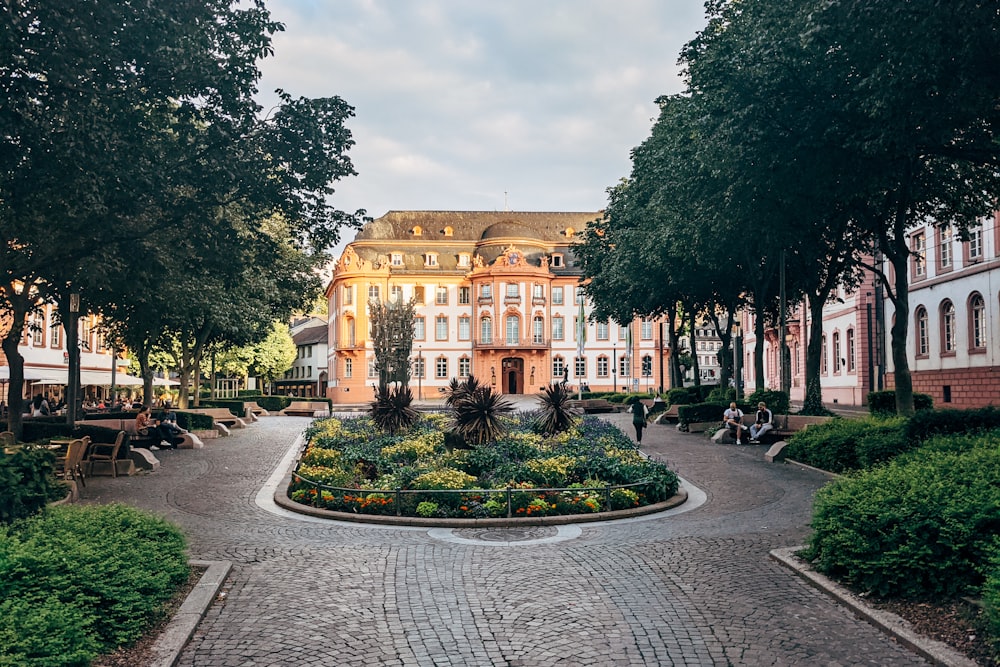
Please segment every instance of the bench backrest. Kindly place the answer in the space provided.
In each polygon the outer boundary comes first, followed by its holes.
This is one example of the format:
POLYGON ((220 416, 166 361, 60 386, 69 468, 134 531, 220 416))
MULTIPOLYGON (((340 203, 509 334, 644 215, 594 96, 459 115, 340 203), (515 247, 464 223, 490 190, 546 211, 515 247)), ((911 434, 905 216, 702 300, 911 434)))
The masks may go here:
POLYGON ((329 408, 329 404, 325 402, 292 401, 286 409, 299 410, 325 410, 329 408))

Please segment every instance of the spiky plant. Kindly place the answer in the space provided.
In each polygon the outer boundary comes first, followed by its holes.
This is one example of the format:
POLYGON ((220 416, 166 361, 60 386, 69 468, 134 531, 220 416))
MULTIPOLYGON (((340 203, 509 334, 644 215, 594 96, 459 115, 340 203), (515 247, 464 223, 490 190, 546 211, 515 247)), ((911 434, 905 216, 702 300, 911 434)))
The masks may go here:
POLYGON ((372 418, 378 428, 389 433, 394 434, 413 425, 419 418, 419 413, 411 407, 413 396, 411 390, 404 386, 398 386, 394 388, 379 388, 376 393, 376 398, 372 405, 372 418))
POLYGON ((550 435, 566 431, 574 425, 578 413, 570 406, 571 396, 564 384, 559 383, 544 388, 540 398, 541 406, 538 421, 538 427, 541 432, 550 435))
POLYGON ((464 381, 460 381, 456 378, 452 378, 446 391, 445 405, 449 407, 453 407, 459 402, 480 387, 478 379, 473 375, 469 375, 464 381))
POLYGON ((470 391, 464 390, 452 402, 454 430, 470 444, 483 445, 494 441, 506 434, 506 428, 501 418, 505 414, 511 412, 514 408, 502 395, 485 386, 477 386, 470 391))

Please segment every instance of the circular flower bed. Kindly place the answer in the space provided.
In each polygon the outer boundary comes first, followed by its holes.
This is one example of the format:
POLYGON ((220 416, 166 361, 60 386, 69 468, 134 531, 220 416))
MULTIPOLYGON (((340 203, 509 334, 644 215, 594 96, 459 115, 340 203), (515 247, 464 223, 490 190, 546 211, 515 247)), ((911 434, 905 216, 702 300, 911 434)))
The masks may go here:
POLYGON ((449 418, 438 413, 424 416, 408 430, 392 435, 378 431, 370 417, 317 419, 305 433, 308 444, 295 471, 287 493, 293 501, 318 508, 364 514, 438 518, 528 517, 581 514, 638 507, 668 500, 678 491, 678 477, 663 464, 645 458, 630 439, 613 425, 593 417, 584 417, 568 430, 550 437, 536 432, 537 421, 530 412, 504 418, 507 434, 491 443, 466 449, 447 449, 444 440, 449 418))

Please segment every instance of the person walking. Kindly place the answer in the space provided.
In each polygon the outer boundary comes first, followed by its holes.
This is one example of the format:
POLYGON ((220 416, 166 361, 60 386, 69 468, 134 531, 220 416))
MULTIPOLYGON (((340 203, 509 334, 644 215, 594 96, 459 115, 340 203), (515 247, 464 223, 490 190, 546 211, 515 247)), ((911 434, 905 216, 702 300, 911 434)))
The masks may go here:
POLYGON ((649 411, 643 402, 637 397, 633 397, 631 404, 628 410, 632 415, 632 423, 635 428, 637 444, 641 444, 643 430, 647 422, 649 411))

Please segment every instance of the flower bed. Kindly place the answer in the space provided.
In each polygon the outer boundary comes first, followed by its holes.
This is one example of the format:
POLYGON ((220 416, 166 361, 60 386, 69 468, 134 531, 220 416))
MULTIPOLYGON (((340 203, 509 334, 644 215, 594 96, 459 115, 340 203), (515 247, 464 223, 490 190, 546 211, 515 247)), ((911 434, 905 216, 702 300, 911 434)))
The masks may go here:
POLYGON ((378 431, 370 417, 316 420, 306 432, 307 445, 288 490, 291 500, 318 508, 363 514, 453 518, 526 517, 583 514, 638 507, 668 500, 678 491, 678 477, 663 464, 644 458, 630 439, 614 426, 591 416, 583 418, 567 431, 549 437, 535 431, 535 417, 529 412, 504 418, 508 433, 491 444, 449 451, 445 445, 446 415, 425 415, 411 429, 392 435, 378 431))

